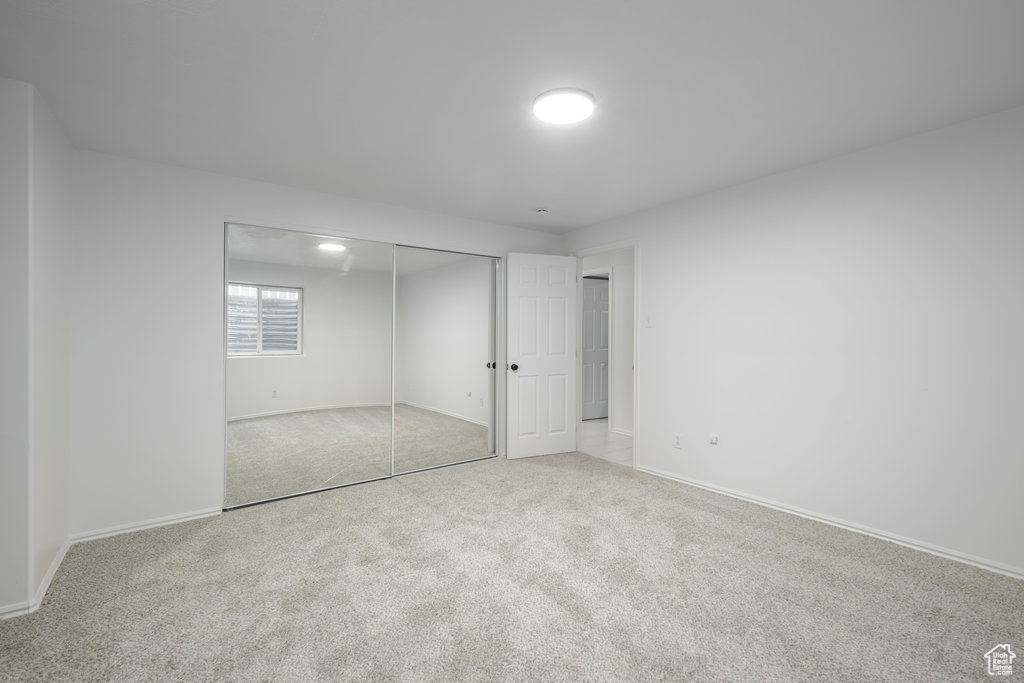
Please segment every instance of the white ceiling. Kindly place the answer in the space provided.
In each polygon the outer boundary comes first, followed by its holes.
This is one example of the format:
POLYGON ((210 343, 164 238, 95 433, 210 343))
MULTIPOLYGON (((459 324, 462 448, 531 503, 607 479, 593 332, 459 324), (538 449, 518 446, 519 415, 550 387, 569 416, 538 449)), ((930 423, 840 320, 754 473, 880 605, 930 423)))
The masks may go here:
POLYGON ((77 147, 560 233, 682 197, 1024 103, 1024 2, 1013 0, 311 0, 0 0, 0 75, 36 84, 77 147), (598 98, 594 118, 572 129, 540 124, 529 113, 534 96, 559 85, 586 88, 598 98))

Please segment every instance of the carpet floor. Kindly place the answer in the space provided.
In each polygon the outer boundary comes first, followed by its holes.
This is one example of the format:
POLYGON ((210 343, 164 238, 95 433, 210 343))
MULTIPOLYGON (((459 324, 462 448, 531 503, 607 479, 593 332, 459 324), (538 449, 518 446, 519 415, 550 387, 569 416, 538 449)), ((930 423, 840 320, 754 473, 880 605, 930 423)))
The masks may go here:
POLYGON ((984 653, 999 643, 1024 644, 1024 582, 663 479, 578 453, 513 461, 494 459, 224 513, 215 517, 72 545, 39 612, 0 622, 0 680, 331 680, 490 681, 494 680, 741 681, 986 681, 984 653))
MULTIPOLYGON (((227 507, 333 486, 391 476, 391 407, 375 406, 307 411, 231 421, 226 424, 226 478, 225 503, 227 507)), ((398 404, 395 413, 395 472, 402 473, 482 457, 488 454, 488 431, 484 426, 420 408, 398 404)))

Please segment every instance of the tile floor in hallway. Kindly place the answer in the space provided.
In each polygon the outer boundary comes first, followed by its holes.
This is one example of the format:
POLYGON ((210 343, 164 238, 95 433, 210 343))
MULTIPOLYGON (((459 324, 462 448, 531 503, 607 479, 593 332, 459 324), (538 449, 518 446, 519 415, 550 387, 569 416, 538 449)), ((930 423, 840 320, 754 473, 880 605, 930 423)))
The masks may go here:
POLYGON ((612 462, 630 467, 633 467, 633 444, 632 437, 609 431, 607 418, 583 421, 578 448, 580 452, 612 462))

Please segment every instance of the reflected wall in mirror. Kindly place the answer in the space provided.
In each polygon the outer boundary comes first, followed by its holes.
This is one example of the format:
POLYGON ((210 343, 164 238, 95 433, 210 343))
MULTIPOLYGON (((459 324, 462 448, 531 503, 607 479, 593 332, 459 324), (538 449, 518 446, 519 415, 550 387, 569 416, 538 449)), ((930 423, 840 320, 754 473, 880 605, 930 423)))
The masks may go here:
POLYGON ((395 257, 396 279, 394 473, 407 472, 486 457, 494 453, 494 392, 495 370, 486 366, 495 360, 494 312, 495 259, 485 257, 398 246, 395 257))
POLYGON ((226 331, 227 335, 226 446, 225 508, 382 477, 391 476, 391 429, 393 270, 393 245, 319 236, 283 230, 231 224, 227 225, 226 331))

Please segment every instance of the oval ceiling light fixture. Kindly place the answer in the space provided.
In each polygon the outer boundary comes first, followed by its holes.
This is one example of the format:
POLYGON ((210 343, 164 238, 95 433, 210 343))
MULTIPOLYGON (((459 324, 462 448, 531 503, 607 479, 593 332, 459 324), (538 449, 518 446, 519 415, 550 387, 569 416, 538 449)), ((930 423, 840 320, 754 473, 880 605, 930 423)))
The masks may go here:
POLYGON ((322 242, 317 245, 318 249, 328 252, 342 252, 346 250, 346 246, 340 243, 336 242, 322 242))
POLYGON ((549 123, 561 125, 575 123, 585 120, 593 113, 595 106, 595 101, 591 93, 575 88, 560 88, 542 93, 535 100, 533 106, 533 113, 539 120, 549 123))

